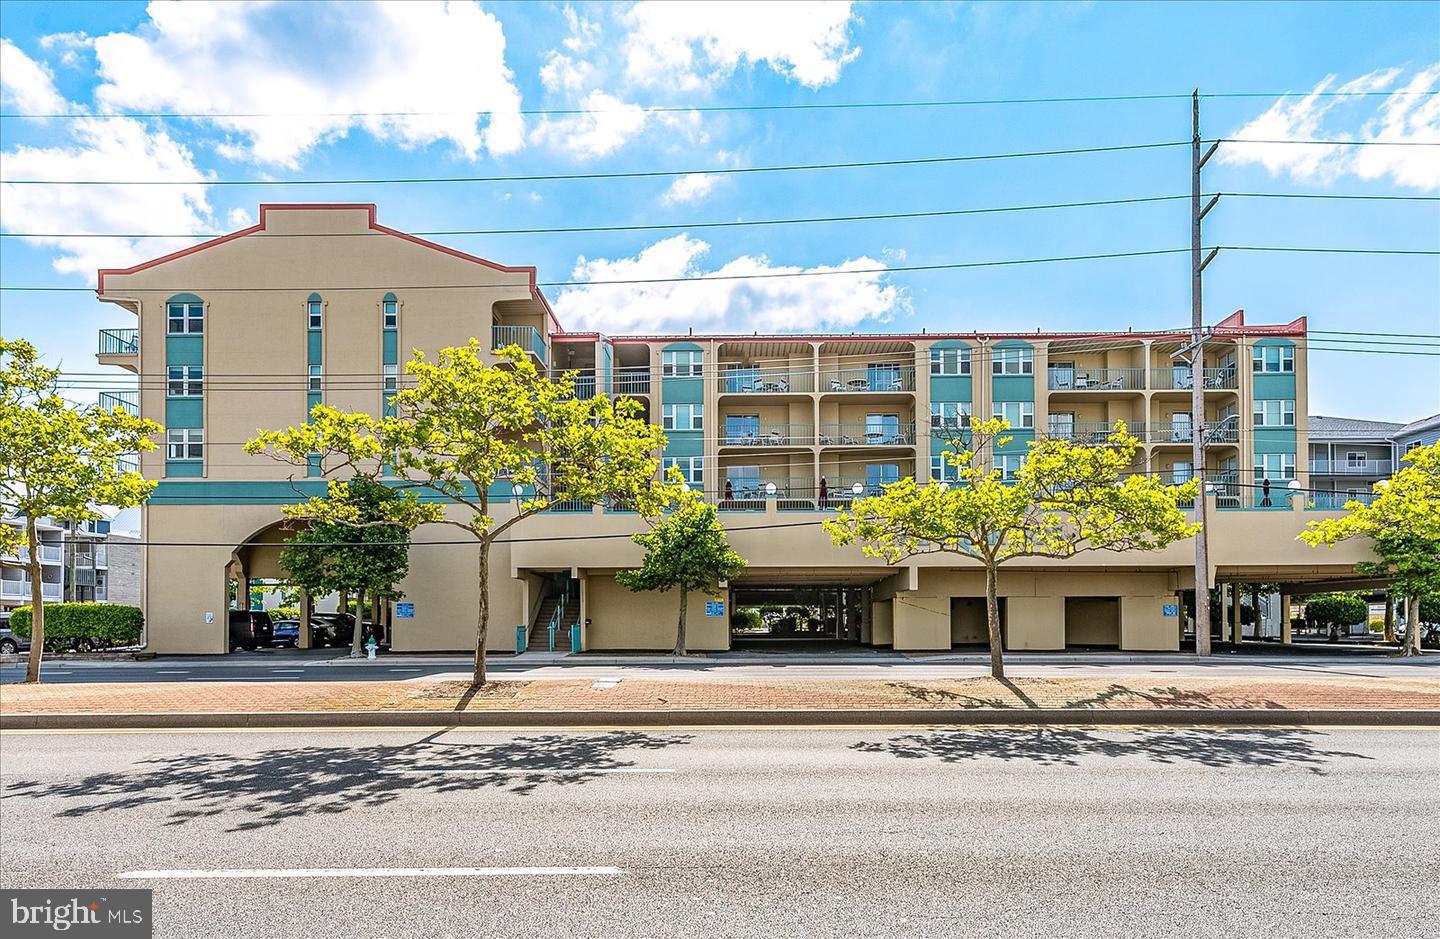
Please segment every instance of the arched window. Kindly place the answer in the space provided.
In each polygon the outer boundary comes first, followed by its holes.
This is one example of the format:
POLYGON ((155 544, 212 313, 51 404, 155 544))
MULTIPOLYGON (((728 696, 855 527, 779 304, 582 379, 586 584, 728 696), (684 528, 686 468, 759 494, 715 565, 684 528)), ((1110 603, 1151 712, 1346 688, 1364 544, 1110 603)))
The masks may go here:
POLYGON ((323 301, 318 293, 312 293, 307 300, 306 308, 308 330, 318 330, 322 328, 323 316, 323 301))
POLYGON ((398 299, 394 293, 387 293, 382 302, 382 329, 398 329, 398 299))
POLYGON ((204 304, 200 297, 191 294, 179 294, 167 300, 167 332, 171 335, 194 334, 204 334, 204 304))

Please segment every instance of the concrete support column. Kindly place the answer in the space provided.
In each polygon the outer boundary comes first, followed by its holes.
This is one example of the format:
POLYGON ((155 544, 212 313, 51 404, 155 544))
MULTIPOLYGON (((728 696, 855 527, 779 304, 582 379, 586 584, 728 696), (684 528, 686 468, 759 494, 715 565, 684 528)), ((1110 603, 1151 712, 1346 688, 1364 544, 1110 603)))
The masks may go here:
MULTIPOLYGON (((1227 600, 1229 586, 1223 583, 1215 585, 1219 598, 1220 615, 1219 634, 1220 641, 1224 642, 1230 633, 1230 606, 1227 600)), ((1204 601, 1208 603, 1208 596, 1204 601)))
POLYGON ((1232 610, 1232 618, 1233 642, 1237 647, 1241 644, 1243 636, 1242 597, 1243 593, 1242 585, 1236 584, 1230 586, 1232 610))
POLYGON ((312 623, 313 605, 313 599, 307 590, 303 589, 300 592, 300 625, 298 641, 298 647, 307 649, 313 647, 312 623))
POLYGON ((1279 601, 1281 628, 1281 638, 1282 644, 1293 644, 1293 639, 1290 612, 1290 596, 1282 591, 1279 596, 1279 601))

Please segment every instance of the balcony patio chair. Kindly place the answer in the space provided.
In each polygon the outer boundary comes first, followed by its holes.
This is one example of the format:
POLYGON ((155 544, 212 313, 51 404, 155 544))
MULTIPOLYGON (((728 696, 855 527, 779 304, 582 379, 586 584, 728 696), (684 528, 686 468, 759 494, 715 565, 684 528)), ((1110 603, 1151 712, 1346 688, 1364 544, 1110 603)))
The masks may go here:
POLYGON ((785 442, 785 437, 779 430, 772 430, 768 435, 765 440, 766 445, 773 446, 782 446, 785 442))
POLYGON ((839 379, 833 378, 830 381, 830 389, 833 391, 844 391, 848 390, 845 384, 843 384, 839 379))
POLYGON ((1098 384, 1096 387, 1102 389, 1123 389, 1125 382, 1124 377, 1120 376, 1098 384))

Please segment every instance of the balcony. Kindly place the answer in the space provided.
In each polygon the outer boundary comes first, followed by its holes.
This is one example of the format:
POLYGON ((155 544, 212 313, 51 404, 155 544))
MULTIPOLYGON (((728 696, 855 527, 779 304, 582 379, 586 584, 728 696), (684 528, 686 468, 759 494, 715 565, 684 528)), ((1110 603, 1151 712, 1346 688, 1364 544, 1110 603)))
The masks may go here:
POLYGON ((650 368, 643 366, 638 367, 624 367, 616 370, 613 377, 613 390, 616 395, 649 395, 651 388, 650 368))
POLYGON ((1368 459, 1358 462, 1351 462, 1347 460, 1337 460, 1313 459, 1308 462, 1310 474, 1333 476, 1337 475, 1386 477, 1392 474, 1394 469, 1393 461, 1386 459, 1368 459))
POLYGON ((821 375, 821 390, 827 392, 874 393, 914 392, 915 388, 916 369, 912 366, 897 366, 882 365, 862 368, 828 370, 821 375))
POLYGON ((139 330, 134 328, 126 329, 101 329, 98 334, 97 359, 100 364, 120 367, 138 373, 139 337, 139 330))
POLYGON ((766 369, 742 367, 729 369, 718 379, 718 394, 770 394, 811 393, 814 389, 814 372, 807 369, 766 369))
MULTIPOLYGON (((1148 442, 1153 445, 1172 444, 1191 444, 1193 440, 1193 425, 1188 421, 1160 421, 1149 424, 1148 442)), ((1208 445, 1238 443, 1239 435, 1238 419, 1232 416, 1213 423, 1207 424, 1204 442, 1208 445)))
POLYGON ((42 542, 39 546, 40 558, 43 563, 59 563, 63 558, 63 546, 57 543, 48 543, 42 542))
MULTIPOLYGON (((18 599, 27 601, 31 600, 31 583, 30 579, 12 580, 0 580, 0 596, 9 599, 18 599)), ((42 582, 42 598, 46 600, 59 601, 62 597, 61 583, 42 582)))
POLYGON ((821 425, 820 445, 825 446, 870 446, 875 447, 898 446, 907 447, 915 444, 915 424, 909 423, 859 424, 829 423, 821 425))
POLYGON ((543 366, 546 361, 546 348, 540 331, 533 326, 523 325, 492 325, 492 349, 496 351, 511 346, 518 346, 522 351, 531 355, 543 366))
POLYGON ((723 447, 806 447, 814 445, 814 427, 808 424, 764 423, 746 422, 742 424, 727 423, 725 435, 720 444, 723 447))
MULTIPOLYGON (((1052 423, 1047 429, 1045 435, 1053 439, 1065 440, 1073 444, 1091 446, 1104 444, 1114 431, 1114 421, 1077 421, 1066 423, 1052 423)), ((1146 425, 1142 422, 1126 422, 1126 430, 1133 437, 1142 442, 1146 441, 1146 425)))
POLYGON ((1048 371, 1048 389, 1054 391, 1111 391, 1116 390, 1135 391, 1144 389, 1144 368, 1064 368, 1050 367, 1048 371))
MULTIPOLYGON (((1153 390, 1163 391, 1170 390, 1191 390, 1193 386, 1193 376, 1190 366, 1151 369, 1151 386, 1153 390)), ((1205 390, 1235 390, 1238 386, 1238 371, 1232 367, 1225 368, 1207 368, 1202 371, 1205 390)))
POLYGON ((114 389, 97 392, 97 404, 107 410, 121 408, 132 416, 139 417, 139 391, 132 389, 114 389))
POLYGON ((1317 510, 1336 511, 1343 511, 1347 502, 1356 501, 1366 505, 1371 504, 1377 496, 1372 492, 1359 493, 1341 492, 1312 492, 1307 494, 1307 507, 1317 510))
POLYGON ((125 453, 117 456, 116 461, 116 465, 121 471, 128 472, 139 472, 140 466, 138 453, 125 453))

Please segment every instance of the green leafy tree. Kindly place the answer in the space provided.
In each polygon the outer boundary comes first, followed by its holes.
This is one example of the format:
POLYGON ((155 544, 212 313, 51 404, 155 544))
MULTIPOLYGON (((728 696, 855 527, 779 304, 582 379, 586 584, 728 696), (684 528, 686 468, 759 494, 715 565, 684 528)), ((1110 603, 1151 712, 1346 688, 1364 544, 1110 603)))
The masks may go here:
MULTIPOLYGON (((297 533, 281 551, 280 562, 294 582, 315 596, 352 593, 372 599, 372 623, 379 625, 378 611, 380 599, 395 599, 404 595, 394 586, 408 574, 410 529, 404 525, 390 523, 390 507, 405 501, 403 496, 379 482, 362 476, 347 481, 345 499, 356 511, 356 522, 320 521, 297 533)), ((363 615, 356 616, 351 639, 351 657, 362 656, 363 615)))
POLYGON ((1330 641, 1338 641, 1340 628, 1365 622, 1368 617, 1368 605, 1362 596, 1352 593, 1336 592, 1314 595, 1306 599, 1305 620, 1310 627, 1327 630, 1330 641))
POLYGON ((1376 496, 1369 506, 1353 500, 1345 505, 1347 514, 1336 518, 1310 522, 1299 537, 1309 545, 1330 547, 1354 537, 1369 537, 1378 560, 1356 563, 1358 573, 1387 579, 1406 600, 1407 639, 1401 654, 1408 655, 1421 653, 1420 600, 1440 593, 1440 444, 1414 448, 1400 458, 1405 465, 1392 477, 1375 485, 1376 496))
MULTIPOLYGON (((386 522, 411 528, 423 524, 445 524, 469 533, 478 545, 478 594, 473 681, 483 685, 490 615, 490 553, 492 545, 524 520, 566 503, 618 503, 647 515, 657 514, 672 497, 672 488, 656 480, 664 433, 644 420, 640 403, 599 395, 585 401, 575 398, 573 377, 549 378, 515 345, 498 352, 498 363, 488 364, 480 341, 473 339, 466 345, 442 349, 433 363, 417 350, 405 368, 412 384, 394 394, 394 416, 382 418, 317 405, 304 427, 263 432, 245 446, 250 454, 266 453, 299 467, 317 455, 327 474, 343 472, 376 480, 385 475, 403 498, 385 508, 386 522), (435 501, 420 501, 416 490, 426 490, 459 510, 448 511, 435 501)), ((332 482, 326 495, 286 509, 288 517, 359 525, 362 513, 345 482, 332 482)))
POLYGON ((28 557, 3 564, 28 570, 31 581, 32 641, 25 681, 39 682, 45 635, 45 613, 37 519, 48 516, 75 523, 103 518, 95 506, 133 507, 146 501, 156 484, 121 466, 121 456, 155 448, 152 436, 164 430, 159 424, 130 415, 122 408, 106 409, 97 405, 79 406, 63 399, 54 388, 60 370, 41 365, 35 347, 29 341, 0 339, 0 518, 20 516, 24 519, 24 535, 13 526, 0 523, 0 555, 15 557, 26 551, 28 557))
POLYGON ((688 594, 697 590, 717 590, 720 583, 737 577, 746 567, 745 559, 730 547, 716 507, 706 502, 695 492, 685 489, 679 494, 677 507, 658 518, 647 531, 634 534, 631 539, 647 551, 639 569, 621 571, 616 574, 616 581, 632 591, 679 591, 679 610, 675 654, 686 655, 686 626, 688 594))
POLYGON ((1197 480, 1176 487, 1130 469, 1139 444, 1120 421, 1104 445, 1083 446, 1050 436, 1032 444, 1014 479, 1006 479, 983 458, 1008 442, 1006 420, 976 420, 964 438, 953 440, 944 457, 954 468, 958 481, 918 483, 911 477, 886 486, 881 495, 861 499, 825 526, 836 545, 859 544, 866 555, 894 564, 911 557, 951 553, 978 562, 984 567, 992 676, 1004 678, 997 589, 1000 566, 1020 558, 1068 559, 1090 551, 1152 551, 1193 536, 1200 527, 1189 522, 1178 503, 1196 498, 1197 480))

